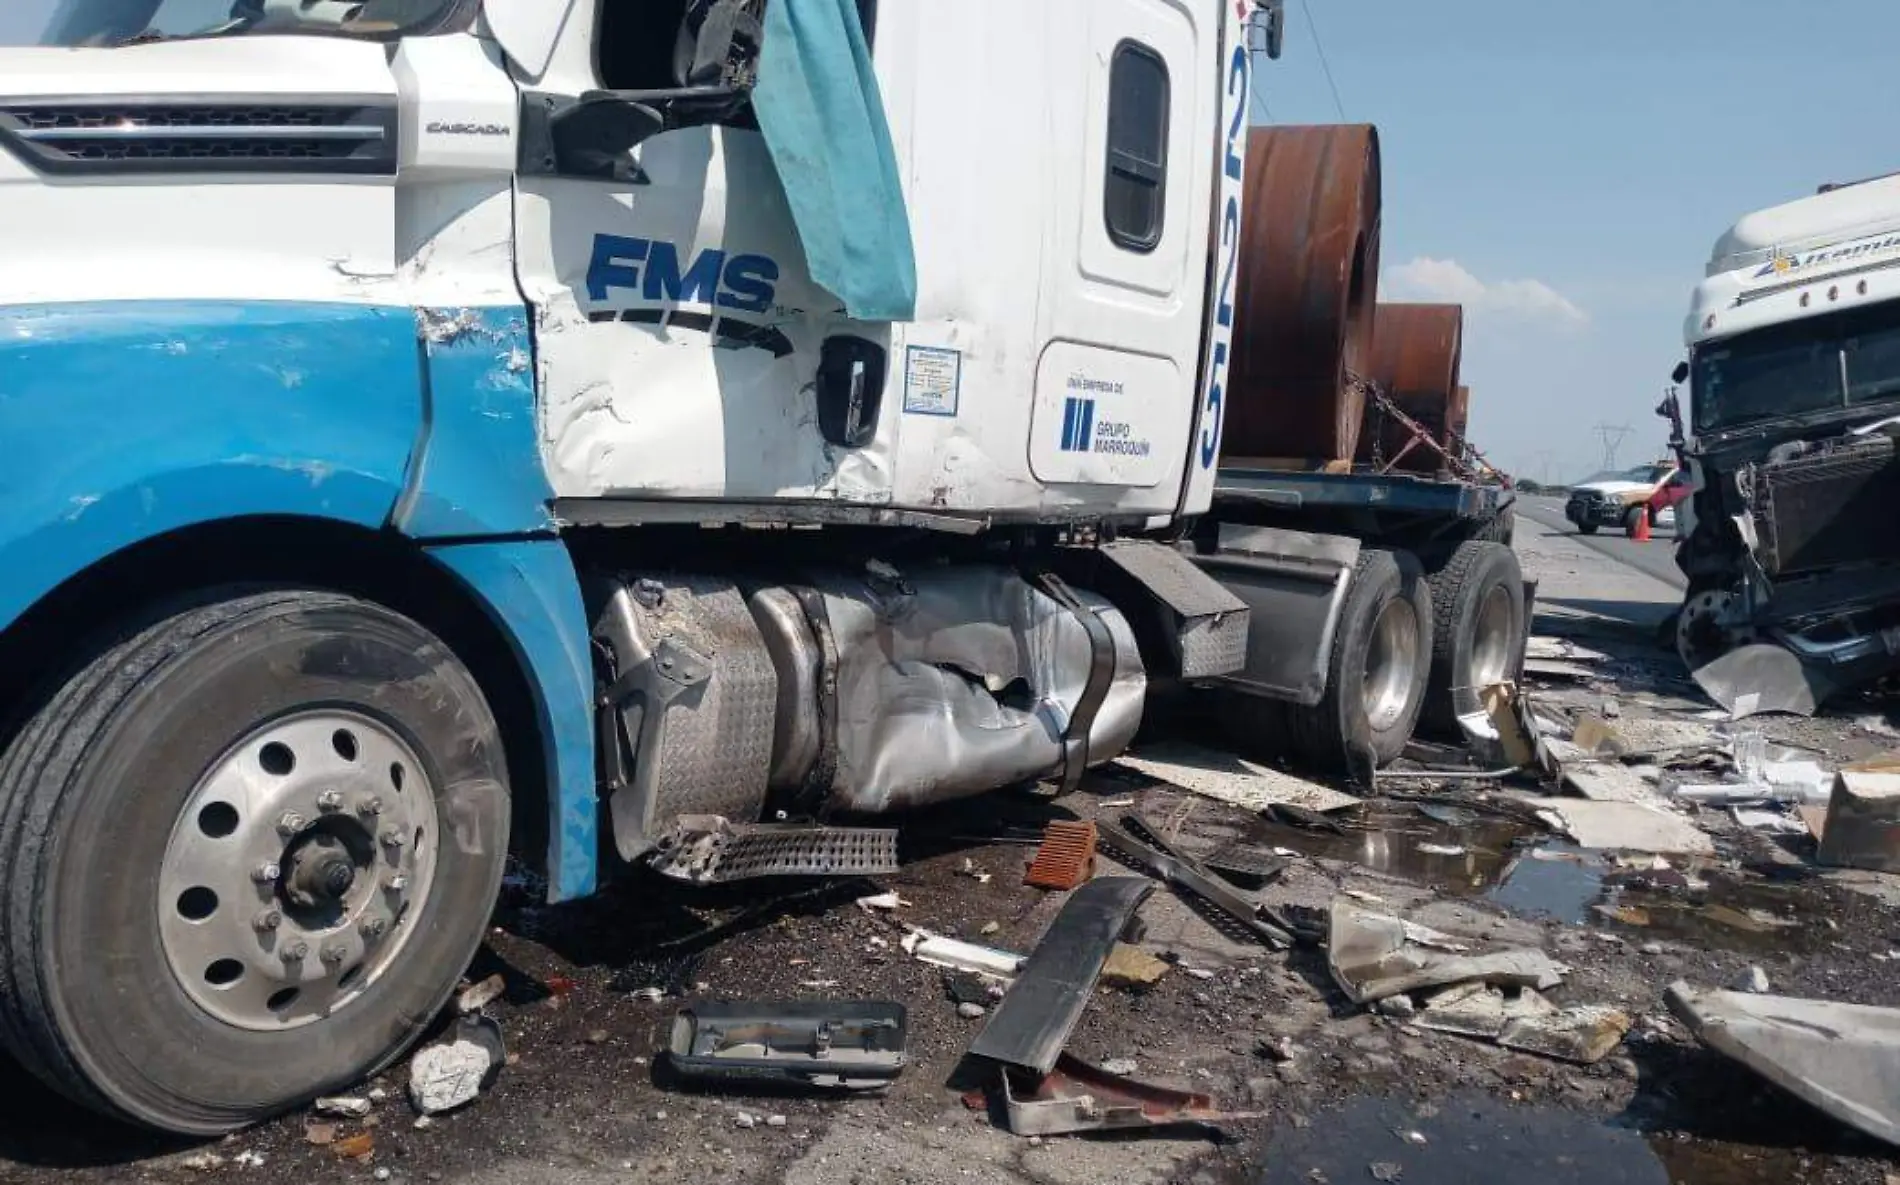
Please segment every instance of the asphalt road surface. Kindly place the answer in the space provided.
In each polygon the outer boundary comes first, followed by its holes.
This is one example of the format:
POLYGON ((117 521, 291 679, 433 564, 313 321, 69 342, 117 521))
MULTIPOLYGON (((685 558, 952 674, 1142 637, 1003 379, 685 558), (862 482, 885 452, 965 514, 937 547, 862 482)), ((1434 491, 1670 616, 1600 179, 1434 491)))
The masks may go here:
POLYGON ((1518 499, 1519 512, 1546 528, 1577 537, 1581 543, 1619 562, 1633 567, 1674 587, 1686 588, 1686 581, 1674 560, 1676 538, 1672 527, 1657 528, 1650 543, 1638 543, 1625 536, 1620 530, 1602 529, 1596 535, 1584 536, 1564 517, 1564 501, 1554 498, 1525 496, 1518 499))

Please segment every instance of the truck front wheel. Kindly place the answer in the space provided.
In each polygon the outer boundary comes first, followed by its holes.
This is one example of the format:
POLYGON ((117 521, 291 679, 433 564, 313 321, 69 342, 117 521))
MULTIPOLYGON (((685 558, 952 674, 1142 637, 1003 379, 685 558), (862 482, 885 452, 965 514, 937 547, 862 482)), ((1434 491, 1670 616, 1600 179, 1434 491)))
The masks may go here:
POLYGON ((432 1022, 480 943, 506 859, 509 813, 505 762, 495 721, 476 683, 445 645, 416 623, 364 600, 314 591, 230 592, 196 600, 102 648, 45 699, 0 756, 0 884, 7 900, 0 930, 0 1040, 36 1076, 85 1107, 161 1130, 198 1136, 226 1133, 350 1084, 394 1060, 432 1022))

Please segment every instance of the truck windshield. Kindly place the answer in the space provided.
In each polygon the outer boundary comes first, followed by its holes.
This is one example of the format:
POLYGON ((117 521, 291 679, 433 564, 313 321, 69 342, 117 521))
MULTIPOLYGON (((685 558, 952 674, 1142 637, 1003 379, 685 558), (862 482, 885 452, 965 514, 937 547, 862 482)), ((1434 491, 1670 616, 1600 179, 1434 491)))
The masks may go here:
POLYGON ((319 33, 380 38, 416 32, 440 25, 467 0, 5 0, 0 3, 0 46, 99 47, 139 40, 165 40, 249 33, 319 33))
POLYGON ((1900 399, 1900 302, 1762 329, 1700 348, 1695 352, 1692 399, 1695 428, 1702 433, 1775 419, 1900 399))

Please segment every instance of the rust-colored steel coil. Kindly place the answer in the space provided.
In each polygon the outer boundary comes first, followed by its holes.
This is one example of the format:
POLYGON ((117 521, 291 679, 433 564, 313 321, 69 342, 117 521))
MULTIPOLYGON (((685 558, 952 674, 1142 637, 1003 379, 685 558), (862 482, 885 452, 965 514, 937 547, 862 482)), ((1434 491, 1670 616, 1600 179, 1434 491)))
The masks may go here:
POLYGON ((1470 387, 1461 385, 1454 394, 1447 418, 1447 431, 1450 437, 1460 440, 1468 438, 1470 399, 1470 387))
POLYGON ((1377 130, 1369 125, 1263 127, 1250 133, 1237 281, 1233 363, 1223 451, 1230 458, 1292 458, 1323 461, 1353 458, 1363 418, 1363 399, 1347 373, 1364 374, 1371 360, 1381 236, 1381 157, 1377 130))
MULTIPOLYGON (((1388 393, 1401 411, 1422 425, 1441 446, 1448 443, 1456 395, 1461 386, 1463 306, 1438 304, 1379 304, 1376 314, 1375 345, 1371 366, 1363 375, 1388 393)), ((1401 455, 1411 437, 1409 430, 1374 407, 1367 407, 1357 458, 1362 463, 1373 462, 1375 439, 1383 460, 1389 463, 1401 455)), ((1446 467, 1444 457, 1437 451, 1421 445, 1413 447, 1397 464, 1398 470, 1432 474, 1446 467)))

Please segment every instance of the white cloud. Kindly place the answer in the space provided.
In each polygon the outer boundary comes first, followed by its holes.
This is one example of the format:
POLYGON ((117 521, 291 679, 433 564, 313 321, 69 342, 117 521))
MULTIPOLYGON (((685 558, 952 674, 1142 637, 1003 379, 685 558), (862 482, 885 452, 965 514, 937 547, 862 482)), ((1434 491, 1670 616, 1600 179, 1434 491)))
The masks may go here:
POLYGON ((1421 257, 1389 270, 1382 281, 1381 300, 1463 304, 1468 312, 1487 312, 1521 321, 1538 322, 1569 328, 1581 327, 1589 322, 1588 314, 1574 302, 1542 281, 1531 279, 1502 280, 1486 283, 1456 261, 1421 257))

